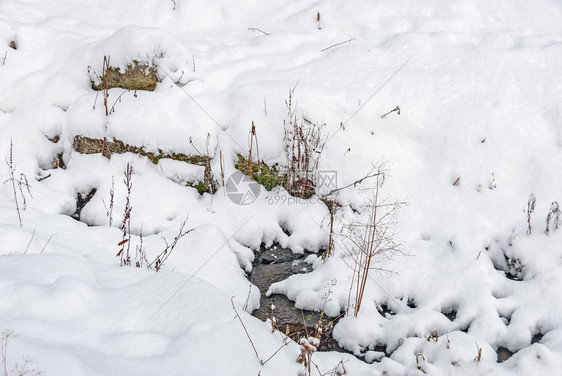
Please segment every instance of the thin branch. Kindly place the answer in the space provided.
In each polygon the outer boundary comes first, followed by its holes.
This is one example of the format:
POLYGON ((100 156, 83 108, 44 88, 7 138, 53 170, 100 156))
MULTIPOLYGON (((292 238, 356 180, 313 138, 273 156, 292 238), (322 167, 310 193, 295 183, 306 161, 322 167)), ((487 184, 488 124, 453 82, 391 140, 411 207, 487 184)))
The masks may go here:
POLYGON ((347 43, 351 42, 352 41, 356 39, 354 38, 347 40, 346 41, 335 44, 321 50, 321 52, 323 52, 334 47, 347 43))
POLYGON ((258 28, 248 28, 249 31, 257 31, 262 33, 266 35, 270 35, 270 34, 258 28))
POLYGON ((234 297, 235 296, 231 297, 231 302, 233 309, 235 312, 236 316, 240 322, 245 332, 254 351, 256 356, 262 366, 264 363, 261 359, 253 342, 237 310, 233 301, 234 297))
POLYGON ((289 345, 287 344, 289 343, 284 341, 283 343, 270 357, 264 361, 260 361, 262 365, 264 365, 276 355, 277 355, 278 352, 286 346, 289 345))
POLYGON ((53 233, 48 239, 44 246, 43 247, 40 253, 43 253, 53 236, 57 235, 57 233, 53 233))
POLYGON ((115 112, 115 107, 118 102, 119 102, 120 104, 122 96, 126 93, 131 91, 128 89, 126 89, 117 97, 110 110, 109 109, 109 114, 111 114, 115 112))
POLYGON ((384 176, 384 172, 380 171, 374 174, 369 174, 374 170, 372 169, 367 175, 343 187, 337 188, 331 191, 326 194, 322 195, 322 199, 328 197, 334 193, 339 191, 361 183, 365 180, 371 178, 380 176, 384 176))
POLYGON ((32 233, 32 235, 30 239, 24 252, 24 254, 26 254, 33 240, 35 235, 36 229, 34 229, 32 233))

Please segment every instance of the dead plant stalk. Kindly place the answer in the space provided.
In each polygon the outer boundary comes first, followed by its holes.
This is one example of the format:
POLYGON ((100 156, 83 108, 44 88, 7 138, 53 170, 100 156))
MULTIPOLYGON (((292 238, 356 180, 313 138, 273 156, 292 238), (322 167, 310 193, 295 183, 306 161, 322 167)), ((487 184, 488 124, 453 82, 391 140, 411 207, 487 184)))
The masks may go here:
POLYGON ((252 122, 251 129, 249 135, 249 148, 248 167, 248 171, 250 175, 250 177, 253 177, 252 166, 252 155, 254 143, 254 139, 255 141, 256 150, 257 156, 257 160, 258 160, 257 164, 258 172, 260 167, 259 151, 258 142, 256 132, 256 128, 253 121, 252 122))
POLYGON ((10 141, 9 158, 5 160, 8 166, 9 178, 3 183, 11 182, 16 209, 18 216, 20 227, 23 227, 20 208, 18 198, 18 190, 21 197, 24 211, 26 208, 26 199, 24 191, 24 186, 31 198, 32 197, 29 184, 25 174, 21 173, 17 179, 16 176, 16 168, 13 155, 13 143, 11 138, 10 141))
POLYGON ((147 265, 148 270, 154 266, 155 270, 158 271, 160 270, 165 262, 170 256, 172 252, 178 243, 180 239, 192 231, 193 229, 186 230, 185 227, 188 219, 187 217, 181 222, 178 233, 169 245, 165 238, 163 238, 166 245, 163 251, 159 253, 153 261, 147 265))
POLYGON ((122 235, 122 240, 117 244, 120 248, 116 256, 120 258, 120 265, 131 265, 130 253, 131 231, 131 214, 132 208, 130 200, 131 193, 132 187, 132 169, 129 163, 127 163, 126 168, 124 172, 124 179, 123 181, 126 187, 126 201, 124 209, 123 220, 121 225, 122 235))
MULTIPOLYGON (((109 111, 108 107, 109 87, 109 70, 110 56, 104 56, 104 59, 102 73, 103 91, 106 122, 108 122, 109 111)), ((105 148, 106 142, 106 135, 104 135, 101 154, 104 155, 105 148)))
POLYGON ((349 225, 350 233, 347 237, 351 242, 351 252, 355 260, 354 274, 352 280, 352 286, 355 282, 355 291, 354 316, 357 317, 361 307, 369 275, 370 270, 375 269, 375 260, 383 256, 389 258, 396 253, 402 253, 402 244, 398 241, 393 229, 398 211, 405 203, 395 201, 386 203, 381 198, 381 188, 384 181, 384 174, 381 165, 377 169, 377 182, 374 188, 374 194, 370 202, 365 208, 368 214, 368 220, 364 223, 358 223, 349 225))

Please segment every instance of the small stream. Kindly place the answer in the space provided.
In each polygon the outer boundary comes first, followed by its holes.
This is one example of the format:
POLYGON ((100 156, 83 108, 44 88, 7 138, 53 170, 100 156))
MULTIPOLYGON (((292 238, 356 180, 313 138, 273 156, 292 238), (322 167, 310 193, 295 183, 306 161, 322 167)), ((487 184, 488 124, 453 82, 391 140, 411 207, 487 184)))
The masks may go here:
MULTIPOLYGON (((264 322, 271 317, 271 304, 275 306, 275 316, 278 330, 284 333, 288 325, 291 338, 296 341, 307 333, 312 336, 315 332, 315 328, 321 317, 319 312, 304 310, 295 307, 294 302, 281 294, 265 295, 272 283, 284 280, 294 274, 308 273, 312 271, 312 266, 303 260, 312 253, 294 254, 290 249, 284 248, 277 244, 267 247, 262 244, 261 248, 256 252, 252 271, 248 277, 251 282, 259 288, 261 295, 260 308, 251 314, 264 322)), ((321 336, 319 351, 334 351, 352 353, 339 346, 332 336, 332 328, 330 328, 321 336)), ((502 362, 510 358, 515 353, 500 345, 497 349, 497 362, 502 362)), ((365 349, 383 353, 387 357, 391 355, 386 353, 386 346, 378 345, 365 349)), ((442 313, 453 322, 456 318, 456 310, 452 310, 442 313)), ((381 315, 392 314, 385 304, 380 307, 381 315)), ((530 344, 540 341, 543 333, 539 333, 534 336, 530 344)), ((328 324, 333 318, 323 316, 322 321, 323 325, 328 324)))
MULTIPOLYGON (((303 260, 312 253, 294 254, 290 249, 284 248, 277 244, 267 248, 263 245, 257 253, 253 265, 253 269, 249 277, 250 282, 257 286, 261 292, 260 308, 252 313, 253 315, 263 321, 271 317, 271 305, 275 306, 275 316, 278 329, 284 333, 288 325, 290 336, 293 340, 297 340, 306 334, 313 335, 315 328, 321 317, 319 312, 304 310, 295 307, 294 302, 281 294, 273 294, 268 297, 264 296, 271 284, 284 280, 291 275, 312 272, 312 266, 303 260)), ((348 352, 342 349, 332 337, 332 327, 322 334, 319 351, 331 351, 348 352)), ((334 319, 323 315, 322 320, 324 326, 334 319)))

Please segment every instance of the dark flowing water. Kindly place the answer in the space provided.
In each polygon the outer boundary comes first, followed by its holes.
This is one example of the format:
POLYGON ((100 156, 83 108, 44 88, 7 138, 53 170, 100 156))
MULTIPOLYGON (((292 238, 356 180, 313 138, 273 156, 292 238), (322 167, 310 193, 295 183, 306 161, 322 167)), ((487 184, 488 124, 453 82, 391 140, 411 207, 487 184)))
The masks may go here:
MULTIPOLYGON (((278 294, 273 294, 268 297, 265 295, 271 284, 284 280, 294 274, 307 273, 313 270, 310 265, 303 260, 310 254, 295 254, 289 249, 275 244, 267 248, 263 244, 255 258, 252 272, 249 277, 250 281, 259 288, 261 295, 260 308, 253 312, 254 316, 264 321, 272 316, 271 305, 275 306, 274 313, 277 329, 284 333, 288 327, 292 339, 297 340, 304 335, 314 335, 318 323, 321 319, 324 326, 334 319, 323 315, 322 318, 319 312, 304 310, 295 307, 294 303, 284 295, 278 294)), ((319 349, 321 351, 336 351, 345 352, 332 337, 332 327, 322 333, 319 349)))

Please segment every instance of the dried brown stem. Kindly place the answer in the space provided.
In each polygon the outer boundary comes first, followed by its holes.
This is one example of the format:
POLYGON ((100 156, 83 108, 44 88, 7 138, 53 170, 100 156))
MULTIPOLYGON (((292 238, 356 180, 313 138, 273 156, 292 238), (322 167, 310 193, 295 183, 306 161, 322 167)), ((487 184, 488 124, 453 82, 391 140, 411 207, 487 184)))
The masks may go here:
POLYGON ((253 349, 256 356, 260 363, 261 364, 263 365, 264 363, 261 359, 253 342, 249 334, 247 329, 242 320, 233 302, 234 297, 235 296, 231 297, 231 303, 236 316, 240 322, 253 349))

